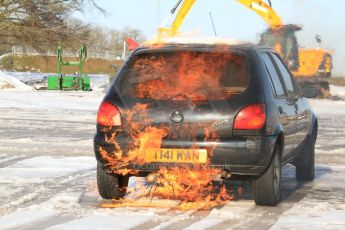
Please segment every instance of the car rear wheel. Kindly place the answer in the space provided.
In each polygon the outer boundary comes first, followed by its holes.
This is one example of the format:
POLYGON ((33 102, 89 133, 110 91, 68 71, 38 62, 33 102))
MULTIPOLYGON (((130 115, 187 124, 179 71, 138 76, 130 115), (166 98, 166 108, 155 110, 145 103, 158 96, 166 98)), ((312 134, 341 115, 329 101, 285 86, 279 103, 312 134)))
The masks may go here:
POLYGON ((252 189, 254 200, 257 205, 268 206, 275 206, 279 201, 280 197, 281 173, 281 169, 280 150, 278 146, 276 146, 274 152, 274 156, 272 161, 269 167, 265 173, 259 178, 252 183, 252 189))
POLYGON ((129 176, 125 176, 114 174, 116 175, 110 175, 105 172, 100 165, 101 164, 97 164, 97 183, 98 189, 100 196, 104 199, 119 199, 124 197, 126 193, 127 185, 128 187, 129 176))
POLYGON ((299 180, 310 181, 314 179, 315 177, 315 149, 316 135, 316 131, 314 130, 312 134, 307 138, 305 146, 302 153, 299 158, 295 161, 296 169, 296 179, 299 180))

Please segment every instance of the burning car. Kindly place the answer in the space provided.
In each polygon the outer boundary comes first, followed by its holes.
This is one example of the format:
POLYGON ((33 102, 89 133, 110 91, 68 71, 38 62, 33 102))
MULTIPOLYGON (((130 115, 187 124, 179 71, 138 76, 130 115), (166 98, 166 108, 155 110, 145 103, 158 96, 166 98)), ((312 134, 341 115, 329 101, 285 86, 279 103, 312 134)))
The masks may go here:
MULTIPOLYGON (((213 173, 224 179, 228 179, 233 176, 251 179, 254 201, 259 205, 275 205, 279 202, 281 178, 281 166, 290 162, 296 166, 296 178, 300 180, 312 180, 314 176, 314 148, 318 127, 317 118, 305 97, 313 97, 317 94, 315 88, 307 87, 300 90, 278 54, 271 49, 250 45, 163 44, 163 45, 139 48, 133 52, 114 80, 99 109, 97 120, 97 132, 94 139, 94 149, 98 163, 97 172, 97 182, 100 195, 106 199, 119 199, 125 196, 130 176, 144 176, 153 179, 163 171, 167 174, 173 174, 179 167, 184 171, 174 178, 181 181, 190 172, 200 172, 213 173)), ((189 200, 188 193, 195 193, 196 189, 192 185, 178 187, 189 200)), ((192 183, 199 183, 194 173, 192 183)))

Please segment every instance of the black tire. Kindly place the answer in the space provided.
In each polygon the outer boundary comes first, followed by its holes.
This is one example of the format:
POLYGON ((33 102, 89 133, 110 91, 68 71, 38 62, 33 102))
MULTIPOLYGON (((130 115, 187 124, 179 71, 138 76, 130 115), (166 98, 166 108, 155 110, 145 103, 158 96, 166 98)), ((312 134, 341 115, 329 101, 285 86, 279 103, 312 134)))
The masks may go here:
POLYGON ((312 134, 311 135, 307 137, 306 143, 302 153, 301 154, 296 160, 295 162, 296 168, 296 178, 297 180, 306 181, 310 181, 314 179, 315 177, 315 150, 316 134, 316 130, 314 129, 312 134))
POLYGON ((129 176, 125 176, 114 174, 116 175, 110 175, 105 172, 101 167, 100 164, 97 164, 97 183, 98 189, 100 196, 104 199, 115 199, 117 200, 122 198, 125 196, 128 184, 129 178, 129 176))
POLYGON ((277 205, 280 199, 281 183, 281 164, 280 147, 276 146, 273 154, 274 154, 272 161, 269 167, 265 173, 259 178, 252 183, 252 191, 255 202, 257 205, 266 206, 273 206, 277 205))

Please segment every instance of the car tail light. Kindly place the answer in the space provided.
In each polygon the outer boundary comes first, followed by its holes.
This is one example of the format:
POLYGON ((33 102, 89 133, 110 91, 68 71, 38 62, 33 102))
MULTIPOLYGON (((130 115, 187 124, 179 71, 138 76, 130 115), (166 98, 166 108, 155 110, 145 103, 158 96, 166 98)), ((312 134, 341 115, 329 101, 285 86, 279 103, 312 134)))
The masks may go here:
POLYGON ((254 130, 263 128, 265 124, 266 118, 265 105, 263 104, 255 104, 243 108, 237 115, 235 119, 234 125, 234 129, 241 130, 254 130))
POLYGON ((104 126, 120 126, 122 125, 121 116, 119 109, 114 105, 106 101, 103 101, 100 106, 99 109, 97 117, 97 124, 104 126))

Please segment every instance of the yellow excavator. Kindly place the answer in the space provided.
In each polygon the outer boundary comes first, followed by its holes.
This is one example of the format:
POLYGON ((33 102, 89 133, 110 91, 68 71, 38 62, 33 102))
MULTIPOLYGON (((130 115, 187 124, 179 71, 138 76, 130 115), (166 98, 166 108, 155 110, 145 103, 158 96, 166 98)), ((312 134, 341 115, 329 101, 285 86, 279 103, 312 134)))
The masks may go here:
MULTIPOLYGON (((280 17, 273 9, 271 5, 271 1, 266 2, 262 0, 234 0, 243 5, 257 14, 268 24, 269 28, 261 34, 261 38, 259 44, 274 48, 282 57, 299 83, 302 85, 307 85, 317 87, 320 96, 330 96, 329 85, 327 78, 331 76, 333 66, 332 61, 332 53, 324 49, 300 49, 297 40, 295 33, 301 29, 301 27, 296 25, 284 25, 280 17)), ((188 14, 197 0, 179 0, 174 8, 172 9, 171 14, 174 14, 179 7, 180 8, 171 26, 159 28, 158 37, 174 37, 180 34, 179 30, 188 14)), ((320 37, 316 39, 320 42, 320 37)))

